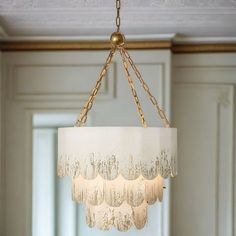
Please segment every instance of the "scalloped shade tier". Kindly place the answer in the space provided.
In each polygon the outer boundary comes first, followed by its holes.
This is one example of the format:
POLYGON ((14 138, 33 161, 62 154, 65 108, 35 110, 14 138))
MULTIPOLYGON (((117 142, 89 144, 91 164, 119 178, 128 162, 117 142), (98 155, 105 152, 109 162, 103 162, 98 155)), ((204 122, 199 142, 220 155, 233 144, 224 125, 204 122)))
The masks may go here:
POLYGON ((174 128, 164 128, 150 127, 146 128, 138 127, 71 127, 58 129, 58 173, 59 177, 68 176, 72 177, 72 195, 73 201, 86 204, 86 221, 90 228, 96 226, 103 230, 109 230, 113 225, 120 231, 126 231, 133 225, 138 229, 142 229, 147 221, 147 206, 153 204, 157 201, 162 201, 163 193, 163 178, 172 177, 177 176, 177 130, 174 128))

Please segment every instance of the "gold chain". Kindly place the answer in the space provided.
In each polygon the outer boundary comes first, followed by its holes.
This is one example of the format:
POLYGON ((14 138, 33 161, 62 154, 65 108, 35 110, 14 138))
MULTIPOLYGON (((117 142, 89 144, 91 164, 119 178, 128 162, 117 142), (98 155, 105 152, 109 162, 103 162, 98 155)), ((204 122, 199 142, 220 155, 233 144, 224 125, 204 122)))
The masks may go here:
POLYGON ((125 56, 128 60, 136 75, 142 85, 143 88, 146 92, 151 102, 155 107, 157 111, 160 116, 160 117, 164 123, 165 128, 166 127, 170 127, 170 123, 167 118, 165 113, 160 107, 156 99, 152 94, 148 86, 144 80, 143 80, 141 75, 134 63, 130 56, 128 52, 123 48, 123 52, 125 56))
POLYGON ((117 31, 119 35, 114 35, 114 40, 111 39, 114 45, 119 45, 119 47, 113 47, 110 52, 105 63, 98 79, 96 82, 95 86, 92 90, 90 94, 89 98, 83 107, 78 118, 75 123, 75 126, 80 126, 84 125, 87 119, 87 114, 91 109, 96 96, 101 86, 102 80, 106 74, 116 50, 118 48, 122 59, 122 63, 124 68, 127 79, 129 85, 136 104, 138 113, 143 127, 147 127, 147 125, 141 105, 135 88, 134 83, 129 71, 129 63, 132 68, 136 76, 137 77, 151 102, 155 107, 162 120, 164 123, 165 127, 170 127, 170 124, 168 120, 164 111, 160 107, 156 99, 152 94, 147 84, 142 78, 140 73, 134 63, 129 54, 124 47, 124 36, 120 32, 120 10, 121 4, 120 0, 116 0, 116 6, 117 12, 116 21, 117 31), (118 36, 122 36, 121 42, 118 36))
POLYGON ((87 115, 89 110, 92 108, 94 100, 98 92, 101 85, 102 80, 106 74, 109 67, 111 63, 113 56, 115 52, 115 49, 111 49, 111 50, 108 56, 105 64, 96 83, 95 87, 91 91, 89 99, 88 99, 80 113, 80 114, 76 121, 75 126, 83 126, 85 123, 87 119, 87 115))
POLYGON ((121 24, 120 11, 121 4, 120 0, 116 0, 116 7, 117 13, 116 20, 117 32, 121 31, 120 30, 120 22, 121 24))
POLYGON ((128 64, 125 57, 124 53, 122 49, 119 50, 119 51, 121 55, 123 64, 125 71, 128 82, 135 102, 137 107, 138 113, 139 114, 142 125, 142 126, 146 128, 147 126, 147 125, 142 108, 141 109, 141 104, 140 104, 134 84, 133 80, 129 72, 128 65, 128 64))

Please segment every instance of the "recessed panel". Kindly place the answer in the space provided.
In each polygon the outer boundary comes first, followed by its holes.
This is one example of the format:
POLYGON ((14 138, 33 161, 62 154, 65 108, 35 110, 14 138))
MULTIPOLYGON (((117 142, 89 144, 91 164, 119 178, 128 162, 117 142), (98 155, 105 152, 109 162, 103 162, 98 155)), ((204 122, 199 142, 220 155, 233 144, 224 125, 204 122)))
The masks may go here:
MULTIPOLYGON (((33 100, 57 99, 62 100, 85 99, 95 85, 95 83, 99 76, 103 65, 97 64, 93 64, 91 65, 88 64, 84 65, 28 65, 20 66, 16 65, 14 69, 12 85, 14 99, 33 100)), ((113 96, 113 85, 114 76, 113 69, 114 65, 112 64, 107 74, 104 78, 99 92, 100 94, 99 98, 108 98, 113 96)))

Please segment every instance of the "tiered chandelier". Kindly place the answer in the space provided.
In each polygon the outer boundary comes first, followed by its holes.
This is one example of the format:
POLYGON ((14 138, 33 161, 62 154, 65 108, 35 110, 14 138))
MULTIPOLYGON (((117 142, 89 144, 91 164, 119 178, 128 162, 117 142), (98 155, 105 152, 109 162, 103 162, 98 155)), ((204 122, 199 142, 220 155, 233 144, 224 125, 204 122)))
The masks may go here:
POLYGON ((59 177, 68 176, 72 177, 72 196, 73 200, 86 205, 86 222, 90 228, 96 226, 102 230, 109 230, 113 225, 120 231, 128 231, 133 224, 137 229, 142 229, 145 225, 147 221, 147 213, 148 205, 154 204, 157 201, 162 201, 163 195, 163 178, 172 177, 176 176, 177 172, 177 130, 171 127, 165 113, 160 107, 156 99, 152 94, 148 86, 137 69, 125 47, 125 40, 124 36, 120 31, 120 0, 116 0, 117 15, 116 20, 117 31, 111 34, 111 49, 108 57, 94 88, 92 90, 89 98, 82 109, 74 127, 64 128, 59 128, 58 133, 58 173, 59 177), (101 85, 102 80, 106 74, 113 57, 116 52, 120 54, 126 77, 134 99, 141 122, 142 127, 83 127, 87 119, 87 115, 92 106, 101 85), (165 128, 155 127, 148 127, 138 98, 133 79, 129 71, 129 67, 131 67, 151 102, 157 111, 164 124, 165 128))

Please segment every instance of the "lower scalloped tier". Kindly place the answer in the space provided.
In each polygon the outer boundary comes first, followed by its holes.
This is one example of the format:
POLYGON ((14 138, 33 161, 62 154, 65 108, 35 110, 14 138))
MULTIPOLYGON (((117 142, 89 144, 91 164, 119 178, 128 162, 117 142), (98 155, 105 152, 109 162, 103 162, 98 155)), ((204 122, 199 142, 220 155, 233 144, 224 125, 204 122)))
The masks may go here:
POLYGON ((78 155, 59 155, 58 160, 58 167, 57 172, 60 177, 69 176, 73 177, 82 175, 86 179, 93 179, 100 175, 104 179, 108 180, 112 180, 116 179, 121 174, 125 179, 130 180, 138 179, 141 175, 145 178, 150 180, 153 179, 159 175, 165 178, 169 177, 169 176, 173 177, 177 175, 177 166, 176 155, 172 156, 171 152, 167 150, 163 150, 155 157, 151 158, 145 157, 146 158, 135 157, 131 155, 126 157, 120 158, 115 155, 104 155, 96 153, 91 153, 85 156, 77 154, 78 155))
POLYGON ((106 180, 99 176, 92 180, 86 180, 81 176, 72 178, 72 199, 77 202, 82 203, 86 203, 90 205, 100 205, 104 202, 110 206, 115 207, 119 207, 125 202, 131 206, 135 207, 139 206, 145 202, 149 204, 149 205, 153 204, 157 201, 162 201, 163 195, 163 177, 159 176, 152 180, 148 180, 141 176, 135 180, 126 180, 120 175, 114 180, 106 180))
POLYGON ((137 207, 132 207, 128 204, 125 201, 121 206, 117 207, 111 207, 104 203, 98 206, 86 205, 86 222, 89 227, 96 227, 102 230, 109 230, 112 226, 116 227, 119 231, 125 231, 129 230, 132 226, 134 226, 138 229, 142 229, 145 225, 147 221, 147 205, 145 202, 139 206, 137 207))

